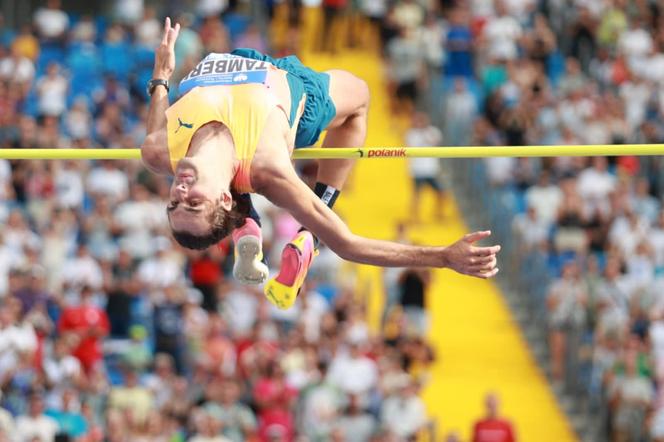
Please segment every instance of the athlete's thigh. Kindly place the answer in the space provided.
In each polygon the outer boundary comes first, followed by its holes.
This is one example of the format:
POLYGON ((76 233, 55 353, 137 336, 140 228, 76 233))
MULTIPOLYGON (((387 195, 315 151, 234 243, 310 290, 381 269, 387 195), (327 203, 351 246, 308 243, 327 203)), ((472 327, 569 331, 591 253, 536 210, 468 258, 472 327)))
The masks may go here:
POLYGON ((368 107, 370 95, 368 86, 365 81, 347 71, 341 70, 330 70, 325 72, 330 76, 329 94, 336 108, 336 114, 334 118, 328 126, 328 129, 337 127, 344 123, 348 117, 356 114, 361 111, 365 111, 368 107))

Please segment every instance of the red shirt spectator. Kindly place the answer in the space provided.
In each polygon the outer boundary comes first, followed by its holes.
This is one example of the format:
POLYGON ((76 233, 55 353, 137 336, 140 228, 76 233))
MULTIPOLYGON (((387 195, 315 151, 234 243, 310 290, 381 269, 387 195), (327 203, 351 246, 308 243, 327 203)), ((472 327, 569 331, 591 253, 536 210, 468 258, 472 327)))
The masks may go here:
POLYGON ((79 339, 78 344, 74 350, 73 355, 80 360, 81 364, 88 374, 101 360, 103 355, 101 347, 101 340, 110 332, 110 323, 105 311, 92 304, 91 299, 92 293, 91 289, 84 287, 81 293, 81 301, 79 305, 65 308, 59 320, 58 329, 60 333, 70 333, 76 335, 79 339))
POLYGON ((498 417, 498 398, 492 394, 488 394, 485 401, 487 414, 485 418, 480 420, 474 425, 472 441, 475 442, 515 442, 516 440, 512 426, 508 420, 498 417))
POLYGON ((268 364, 265 376, 258 379, 253 389, 253 397, 258 409, 259 425, 259 436, 261 440, 266 441, 278 436, 285 441, 292 441, 295 435, 294 418, 290 405, 297 396, 297 391, 286 384, 283 372, 278 362, 273 361, 268 364))

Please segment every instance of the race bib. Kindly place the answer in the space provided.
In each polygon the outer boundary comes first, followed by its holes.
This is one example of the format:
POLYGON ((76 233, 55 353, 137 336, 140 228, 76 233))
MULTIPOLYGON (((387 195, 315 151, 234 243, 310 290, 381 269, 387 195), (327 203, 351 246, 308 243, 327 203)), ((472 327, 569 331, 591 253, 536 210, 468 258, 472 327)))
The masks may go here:
POLYGON ((269 69, 273 67, 271 63, 263 61, 255 60, 229 54, 219 54, 213 53, 204 58, 188 75, 181 80, 178 93, 183 94, 195 87, 200 86, 234 85, 250 83, 265 83, 269 69))

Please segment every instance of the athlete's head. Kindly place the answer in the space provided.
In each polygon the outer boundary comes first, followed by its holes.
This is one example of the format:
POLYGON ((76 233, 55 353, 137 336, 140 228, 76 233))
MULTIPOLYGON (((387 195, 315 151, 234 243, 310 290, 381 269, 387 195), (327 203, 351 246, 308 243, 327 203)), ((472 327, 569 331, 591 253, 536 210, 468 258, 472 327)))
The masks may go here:
POLYGON ((217 243, 232 232, 232 230, 243 222, 244 216, 237 206, 235 195, 228 187, 228 183, 224 184, 205 173, 203 168, 197 168, 195 162, 183 160, 178 165, 175 172, 175 177, 170 190, 170 202, 167 208, 168 217, 173 236, 178 243, 186 248, 203 250, 217 243))

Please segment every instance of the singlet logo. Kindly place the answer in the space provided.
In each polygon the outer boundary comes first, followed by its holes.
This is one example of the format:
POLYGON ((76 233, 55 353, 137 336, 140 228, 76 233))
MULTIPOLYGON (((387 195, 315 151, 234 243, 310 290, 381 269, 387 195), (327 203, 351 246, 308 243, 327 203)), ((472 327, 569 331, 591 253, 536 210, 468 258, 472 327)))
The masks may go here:
POLYGON ((192 129, 193 127, 193 123, 184 123, 178 116, 178 122, 179 126, 178 127, 175 131, 174 133, 176 133, 183 127, 187 129, 192 129))

